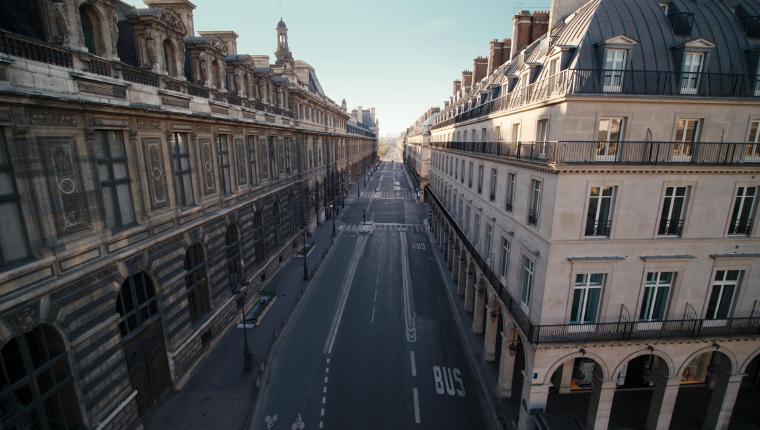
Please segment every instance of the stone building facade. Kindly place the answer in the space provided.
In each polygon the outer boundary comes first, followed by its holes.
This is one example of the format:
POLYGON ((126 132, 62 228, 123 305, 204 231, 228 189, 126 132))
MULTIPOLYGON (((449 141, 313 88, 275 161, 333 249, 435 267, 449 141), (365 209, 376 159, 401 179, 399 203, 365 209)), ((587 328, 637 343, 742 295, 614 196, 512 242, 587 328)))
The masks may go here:
POLYGON ((195 367, 240 314, 240 302, 249 309, 285 260, 300 249, 309 230, 330 214, 325 208, 344 197, 349 183, 375 161, 377 134, 359 125, 348 127, 350 114, 324 94, 313 68, 290 54, 284 21, 277 24, 277 62, 271 65, 268 56, 237 53, 237 34, 231 31, 194 33, 193 4, 186 0, 144 0, 149 7, 139 10, 115 0, 32 0, 4 8, 0 24, 0 415, 2 428, 134 428, 170 389, 182 386, 195 367))
POLYGON ((402 137, 402 143, 404 152, 403 157, 412 174, 416 187, 424 192, 429 182, 430 164, 430 127, 434 122, 440 111, 439 107, 434 107, 427 110, 412 126, 407 129, 402 137))
POLYGON ((526 44, 519 39, 533 33, 517 29, 525 14, 516 15, 512 43, 511 59, 468 86, 455 80, 454 92, 431 127, 429 194, 434 230, 466 310, 473 313, 472 331, 483 334, 483 359, 493 363, 498 376, 489 388, 511 406, 502 418, 522 428, 561 428, 572 416, 557 416, 574 393, 589 392, 584 408, 572 410, 584 428, 606 429, 629 425, 651 429, 682 428, 687 421, 705 429, 743 428, 759 421, 753 408, 733 412, 736 403, 756 398, 760 385, 760 232, 756 229, 760 166, 760 86, 755 21, 760 5, 757 1, 729 2, 582 0, 553 2, 543 34, 526 44), (640 391, 638 402, 624 401, 640 391))

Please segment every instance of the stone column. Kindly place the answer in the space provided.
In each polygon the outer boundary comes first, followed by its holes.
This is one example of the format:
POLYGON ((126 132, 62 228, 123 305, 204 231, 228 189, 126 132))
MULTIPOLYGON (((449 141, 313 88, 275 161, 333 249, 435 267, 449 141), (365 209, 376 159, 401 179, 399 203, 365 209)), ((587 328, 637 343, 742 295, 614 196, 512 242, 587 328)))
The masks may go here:
POLYGON ((585 429, 606 430, 608 427, 612 404, 616 388, 616 381, 604 381, 601 369, 598 365, 595 368, 593 378, 593 387, 588 406, 588 411, 585 429))
POLYGON ((566 361, 562 366, 560 387, 559 388, 559 393, 566 394, 571 392, 571 388, 574 365, 575 360, 571 359, 566 361))
POLYGON ((669 378, 667 366, 660 365, 654 372, 654 380, 655 384, 650 403, 645 428, 647 430, 666 430, 669 428, 672 415, 681 381, 681 377, 669 378))
POLYGON ((497 395, 500 397, 510 398, 512 394, 512 390, 514 370, 516 361, 516 357, 509 348, 510 339, 508 335, 509 330, 508 330, 502 334, 502 347, 500 357, 499 370, 497 382, 497 395))
POLYGON ((549 389, 552 384, 532 385, 528 383, 531 379, 527 370, 524 373, 524 380, 522 396, 520 405, 517 429, 525 430, 534 429, 534 423, 531 415, 531 411, 539 410, 543 411, 546 407, 549 389))
POLYGON ((466 281, 466 267, 467 261, 464 256, 464 249, 460 254, 459 262, 459 266, 458 268, 459 272, 457 286, 457 295, 463 295, 464 293, 466 281))
POLYGON ((459 254, 459 250, 460 246, 456 245, 454 248, 454 252, 452 258, 452 281, 456 284, 458 280, 459 268, 459 260, 460 262, 459 254))
POLYGON ((465 311, 470 312, 473 310, 474 288, 474 283, 475 273, 467 269, 467 271, 465 290, 464 307, 465 311))
POLYGON ((727 429, 738 393, 744 374, 731 374, 724 370, 720 370, 712 374, 715 384, 711 394, 705 419, 702 428, 704 430, 723 430, 727 429))
POLYGON ((485 287, 481 285, 483 283, 482 279, 484 275, 480 275, 480 279, 475 288, 475 298, 473 318, 472 329, 473 333, 478 334, 483 333, 483 314, 485 310, 485 306, 486 294, 485 287))
MULTIPOLYGON (((486 318, 486 324, 484 337, 483 356, 483 360, 490 362, 495 360, 496 346, 498 331, 498 312, 491 308, 490 303, 486 308, 487 315, 486 318)), ((494 306, 498 307, 498 303, 492 302, 494 306)))

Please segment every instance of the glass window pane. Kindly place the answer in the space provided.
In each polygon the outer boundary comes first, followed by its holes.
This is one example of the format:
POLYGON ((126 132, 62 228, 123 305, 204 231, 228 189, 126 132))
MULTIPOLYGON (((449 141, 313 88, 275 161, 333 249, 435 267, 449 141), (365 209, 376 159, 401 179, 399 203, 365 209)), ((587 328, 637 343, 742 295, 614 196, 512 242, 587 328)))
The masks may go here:
POLYGON ((116 189, 118 198, 118 202, 120 211, 121 221, 122 225, 130 224, 134 221, 133 217, 132 204, 130 189, 129 184, 119 184, 116 189))
POLYGON ((123 179, 128 178, 128 173, 127 168, 125 163, 121 162, 115 162, 113 165, 114 175, 114 179, 123 179))
POLYGON ((0 239, 0 252, 2 252, 2 261, 9 262, 15 261, 23 258, 29 255, 24 232, 25 228, 20 217, 18 205, 14 202, 0 203, 0 239))
POLYGON ((120 131, 108 131, 109 137, 111 157, 124 157, 125 155, 123 141, 123 133, 120 131))

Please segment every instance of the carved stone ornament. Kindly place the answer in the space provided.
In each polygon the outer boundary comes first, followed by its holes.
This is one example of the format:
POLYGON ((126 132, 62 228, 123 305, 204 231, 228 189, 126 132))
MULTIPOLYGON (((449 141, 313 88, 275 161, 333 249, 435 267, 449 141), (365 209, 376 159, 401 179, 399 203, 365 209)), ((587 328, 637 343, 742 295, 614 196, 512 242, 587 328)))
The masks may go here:
POLYGON ((209 124, 203 123, 195 123, 194 126, 194 130, 197 132, 203 132, 210 133, 211 131, 211 127, 209 124))
POLYGON ((162 131, 162 125, 161 121, 157 119, 143 118, 137 118, 135 123, 136 127, 139 131, 162 131))
POLYGON ((178 14, 170 9, 164 8, 161 13, 160 19, 167 27, 176 32, 185 35, 186 31, 184 24, 178 14))
POLYGON ((125 261, 125 265, 127 270, 127 272, 130 276, 135 274, 141 271, 145 270, 146 260, 144 253, 133 257, 125 261))
POLYGON ((67 127, 78 127, 78 116, 74 113, 56 111, 38 110, 29 110, 27 113, 27 117, 30 125, 35 126, 67 127))
POLYGON ((157 209, 166 206, 167 202, 163 155, 162 154, 159 139, 144 139, 143 141, 146 170, 148 177, 149 188, 152 208, 157 209))
POLYGON ((61 0, 59 1, 55 1, 52 6, 53 12, 53 22, 56 34, 56 39, 62 42, 65 42, 71 33, 70 25, 68 17, 68 13, 65 1, 61 0))
POLYGON ((71 138, 44 138, 40 140, 41 148, 45 155, 48 182, 56 220, 61 234, 67 234, 89 228, 89 216, 83 192, 79 173, 77 169, 77 158, 71 138))
POLYGON ((9 325, 12 329, 14 334, 22 334, 28 332, 38 324, 39 320, 39 304, 36 302, 23 305, 11 310, 5 318, 9 325))
POLYGON ((208 139, 200 139, 201 153, 201 158, 203 169, 204 184, 205 186, 206 194, 211 194, 215 189, 213 165, 213 157, 210 143, 208 139))
POLYGON ((247 183, 245 157, 243 141, 242 139, 235 139, 236 157, 236 161, 238 176, 238 181, 241 185, 247 183))

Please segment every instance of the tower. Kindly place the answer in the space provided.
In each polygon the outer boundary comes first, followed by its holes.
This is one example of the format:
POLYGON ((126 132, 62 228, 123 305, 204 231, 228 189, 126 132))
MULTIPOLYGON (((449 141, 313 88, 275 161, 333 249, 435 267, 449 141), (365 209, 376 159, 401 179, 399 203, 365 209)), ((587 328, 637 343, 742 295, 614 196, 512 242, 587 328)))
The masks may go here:
POLYGON ((287 27, 282 18, 278 23, 276 30, 277 32, 277 49, 275 54, 276 58, 276 64, 280 65, 293 62, 293 57, 289 49, 288 44, 287 27))

